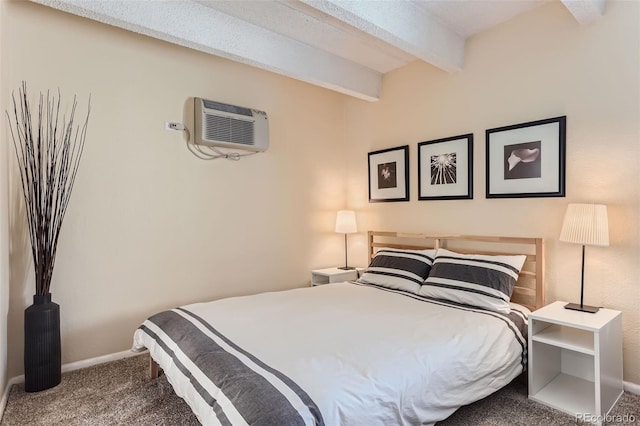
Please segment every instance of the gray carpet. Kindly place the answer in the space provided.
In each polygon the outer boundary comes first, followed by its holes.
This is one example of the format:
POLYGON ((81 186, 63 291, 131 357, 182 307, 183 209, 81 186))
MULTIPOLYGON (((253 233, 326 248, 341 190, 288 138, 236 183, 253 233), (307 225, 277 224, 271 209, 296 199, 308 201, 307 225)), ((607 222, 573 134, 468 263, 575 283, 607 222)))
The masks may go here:
MULTIPOLYGON (((163 375, 157 380, 148 380, 148 354, 139 356, 63 374, 62 383, 53 389, 37 393, 25 393, 22 385, 13 386, 0 426, 33 425, 63 425, 67 426, 84 425, 178 425, 183 426, 200 425, 183 400, 176 396, 163 375)), ((576 421, 571 417, 528 400, 525 385, 513 383, 500 391, 480 401, 460 409, 447 420, 440 422, 437 426, 467 425, 484 426, 551 425, 576 425, 576 421)), ((640 424, 640 396, 626 393, 611 414, 616 415, 634 415, 636 420, 632 423, 607 423, 613 425, 640 424)))
POLYGON ((95 426, 118 425, 201 425, 185 402, 175 394, 163 375, 157 380, 148 380, 148 353, 140 356, 125 359, 63 374, 61 384, 52 389, 35 393, 25 393, 23 384, 13 386, 10 392, 8 402, 0 426, 35 425, 95 426))

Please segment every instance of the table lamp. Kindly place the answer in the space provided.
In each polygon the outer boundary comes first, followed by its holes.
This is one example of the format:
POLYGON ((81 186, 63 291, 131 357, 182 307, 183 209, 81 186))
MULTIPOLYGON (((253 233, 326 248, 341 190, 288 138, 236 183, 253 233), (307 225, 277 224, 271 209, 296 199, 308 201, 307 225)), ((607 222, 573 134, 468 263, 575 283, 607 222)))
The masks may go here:
POLYGON ((567 208, 560 236, 560 241, 578 244, 582 245, 581 295, 580 298, 580 304, 570 303, 564 306, 567 309, 575 310, 585 312, 594 313, 598 311, 599 307, 588 306, 583 304, 584 292, 584 271, 585 249, 585 245, 598 246, 609 246, 609 241, 607 207, 604 205, 592 204, 569 204, 567 208))
POLYGON ((345 240, 345 267, 339 267, 339 269, 347 270, 356 269, 353 267, 349 267, 347 259, 347 234, 357 232, 355 212, 350 210, 339 210, 337 214, 335 229, 335 233, 343 233, 345 240))

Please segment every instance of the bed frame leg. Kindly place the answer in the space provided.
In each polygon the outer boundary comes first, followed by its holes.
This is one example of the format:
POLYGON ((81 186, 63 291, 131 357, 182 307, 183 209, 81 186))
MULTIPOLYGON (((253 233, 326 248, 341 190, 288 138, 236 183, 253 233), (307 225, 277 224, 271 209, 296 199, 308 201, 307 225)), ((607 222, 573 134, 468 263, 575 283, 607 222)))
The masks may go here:
POLYGON ((153 379, 157 379, 159 375, 159 366, 150 356, 150 370, 149 368, 150 378, 153 379))

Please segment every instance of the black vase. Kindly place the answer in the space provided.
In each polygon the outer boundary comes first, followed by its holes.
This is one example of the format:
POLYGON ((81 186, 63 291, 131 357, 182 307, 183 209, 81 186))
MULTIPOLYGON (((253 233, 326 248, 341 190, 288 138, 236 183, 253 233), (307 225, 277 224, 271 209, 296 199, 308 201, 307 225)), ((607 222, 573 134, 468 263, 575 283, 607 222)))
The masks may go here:
POLYGON ((60 309, 59 305, 51 301, 51 293, 44 295, 34 295, 33 304, 25 310, 24 324, 25 340, 24 354, 25 386, 25 392, 36 392, 51 388, 59 384, 61 380, 61 350, 60 327, 60 309))

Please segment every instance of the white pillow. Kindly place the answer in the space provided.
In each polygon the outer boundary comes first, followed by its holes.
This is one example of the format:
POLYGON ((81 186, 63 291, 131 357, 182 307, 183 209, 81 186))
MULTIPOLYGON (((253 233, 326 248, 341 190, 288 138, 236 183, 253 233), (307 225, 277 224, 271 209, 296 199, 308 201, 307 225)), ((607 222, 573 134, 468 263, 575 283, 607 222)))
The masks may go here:
POLYGON ((432 249, 424 250, 412 250, 388 248, 381 248, 375 255, 367 269, 363 273, 359 281, 360 282, 413 293, 418 293, 430 271, 436 251, 432 249))
POLYGON ((510 309, 509 301, 521 269, 526 259, 526 255, 506 255, 494 256, 473 254, 469 255, 456 253, 445 249, 438 249, 431 271, 425 283, 419 290, 420 295, 451 301, 458 303, 487 309, 498 312, 509 313, 510 309))

